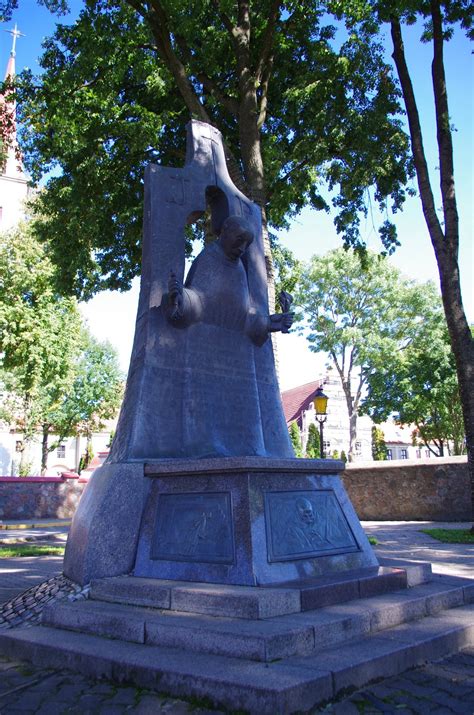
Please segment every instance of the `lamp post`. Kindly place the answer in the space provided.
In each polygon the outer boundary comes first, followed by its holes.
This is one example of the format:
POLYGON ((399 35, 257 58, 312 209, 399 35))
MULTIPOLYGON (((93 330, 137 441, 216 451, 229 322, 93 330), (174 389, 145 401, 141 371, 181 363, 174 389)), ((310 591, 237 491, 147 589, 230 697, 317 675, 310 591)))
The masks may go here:
POLYGON ((315 417, 319 424, 320 442, 320 454, 321 458, 325 457, 324 449, 323 430, 323 425, 327 419, 327 408, 328 398, 323 391, 322 386, 319 386, 316 391, 313 402, 316 414, 315 417))

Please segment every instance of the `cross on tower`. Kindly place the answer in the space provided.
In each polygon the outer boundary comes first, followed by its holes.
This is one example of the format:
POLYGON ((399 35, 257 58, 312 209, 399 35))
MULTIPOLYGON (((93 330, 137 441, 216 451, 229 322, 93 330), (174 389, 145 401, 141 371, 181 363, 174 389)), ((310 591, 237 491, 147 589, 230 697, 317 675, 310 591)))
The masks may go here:
POLYGON ((11 34, 13 39, 11 53, 10 53, 12 57, 14 57, 16 53, 16 41, 18 37, 22 36, 26 36, 18 30, 16 22, 15 25, 14 29, 6 30, 5 31, 10 34, 11 34))

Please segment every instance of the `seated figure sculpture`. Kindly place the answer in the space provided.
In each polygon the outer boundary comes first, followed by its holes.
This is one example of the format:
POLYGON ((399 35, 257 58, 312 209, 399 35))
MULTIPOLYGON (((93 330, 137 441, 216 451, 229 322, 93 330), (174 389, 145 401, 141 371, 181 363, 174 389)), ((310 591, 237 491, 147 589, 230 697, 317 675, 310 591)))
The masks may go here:
MULTIPOLYGON (((244 263, 246 251, 253 239, 252 227, 241 217, 232 216, 224 220, 219 239, 205 248, 194 261, 183 286, 171 271, 168 283, 168 293, 163 296, 162 309, 169 323, 177 330, 184 329, 186 333, 183 403, 186 415, 183 421, 183 438, 187 452, 197 456, 232 456, 241 454, 268 456, 268 444, 274 444, 276 440, 268 437, 273 425, 262 425, 260 405, 262 390, 259 386, 255 370, 254 351, 262 348, 271 333, 277 331, 287 332, 293 323, 293 315, 289 310, 271 315, 260 314, 253 306, 244 263)), ((286 427, 283 432, 275 414, 275 429, 284 441, 288 441, 286 427)), ((280 444, 284 456, 292 456, 290 444, 280 444)), ((292 298, 286 293, 282 300, 288 308, 292 298)))

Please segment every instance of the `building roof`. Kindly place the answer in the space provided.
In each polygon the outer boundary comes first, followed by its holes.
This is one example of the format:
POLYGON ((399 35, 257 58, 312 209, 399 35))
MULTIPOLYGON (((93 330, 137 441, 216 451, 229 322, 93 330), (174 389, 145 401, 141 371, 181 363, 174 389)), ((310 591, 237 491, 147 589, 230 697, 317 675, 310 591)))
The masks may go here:
POLYGON ((281 393, 284 415, 288 425, 299 418, 302 412, 308 410, 310 404, 314 399, 317 388, 323 385, 323 379, 321 379, 296 387, 281 393))
POLYGON ((412 445, 413 442, 412 435, 415 428, 414 425, 399 425, 391 421, 387 421, 378 425, 384 434, 384 440, 386 444, 412 445))

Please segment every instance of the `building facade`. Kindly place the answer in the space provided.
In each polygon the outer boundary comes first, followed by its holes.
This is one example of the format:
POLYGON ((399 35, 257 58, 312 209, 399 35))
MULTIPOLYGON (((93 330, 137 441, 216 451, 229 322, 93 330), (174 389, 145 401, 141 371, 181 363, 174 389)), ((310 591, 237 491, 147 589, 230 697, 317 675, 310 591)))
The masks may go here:
MULTIPOLYGON (((299 429, 303 453, 305 452, 310 424, 314 423, 319 430, 313 403, 316 391, 321 386, 328 397, 327 419, 323 426, 324 452, 327 457, 340 457, 343 452, 347 457, 349 450, 349 421, 345 396, 338 376, 330 374, 315 381, 293 388, 282 393, 283 408, 288 426, 293 422, 297 423, 299 429)), ((422 459, 435 456, 425 447, 417 447, 412 445, 412 435, 413 429, 408 426, 399 426, 389 421, 376 426, 382 430, 387 450, 387 460, 410 459, 422 459)), ((354 461, 361 462, 372 461, 372 430, 374 423, 369 416, 358 416, 354 461)))

